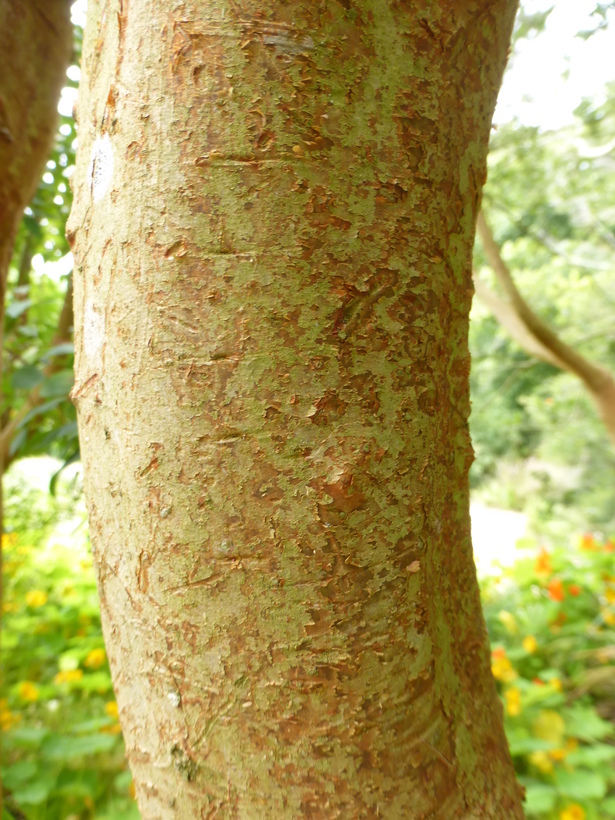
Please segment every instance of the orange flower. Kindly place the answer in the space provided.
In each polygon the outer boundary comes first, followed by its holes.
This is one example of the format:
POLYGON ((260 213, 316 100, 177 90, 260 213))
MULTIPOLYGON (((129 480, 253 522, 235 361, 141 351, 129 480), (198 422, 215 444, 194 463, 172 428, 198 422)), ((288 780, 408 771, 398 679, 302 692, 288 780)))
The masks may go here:
POLYGON ((576 584, 570 584, 568 590, 569 594, 574 597, 580 595, 581 591, 581 587, 576 584))
POLYGON ((581 549, 590 551, 596 549, 596 542, 593 535, 590 533, 584 533, 581 537, 580 543, 581 549))
POLYGON ((611 539, 610 539, 605 543, 604 547, 604 551, 607 552, 614 552, 615 550, 615 542, 611 539))
POLYGON ((535 569, 536 575, 542 575, 547 576, 552 573, 552 567, 549 553, 542 547, 536 560, 535 569))
POLYGON ((5 698, 0 701, 0 728, 4 731, 10 730, 13 726, 21 720, 21 715, 13 712, 8 708, 8 702, 5 698))
POLYGON ((549 596, 552 600, 560 602, 564 600, 565 596, 563 585, 561 580, 557 578, 553 578, 548 585, 548 590, 549 596))

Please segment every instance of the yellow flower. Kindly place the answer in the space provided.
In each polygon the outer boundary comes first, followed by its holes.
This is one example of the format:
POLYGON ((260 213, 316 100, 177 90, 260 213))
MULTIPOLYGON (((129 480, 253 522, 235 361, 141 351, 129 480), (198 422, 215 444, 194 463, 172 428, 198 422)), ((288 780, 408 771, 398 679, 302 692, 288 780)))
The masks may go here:
POLYGON ((32 608, 39 608, 45 605, 48 599, 47 595, 44 591, 40 590, 31 590, 30 592, 26 593, 25 598, 26 605, 32 608))
POLYGON ((504 692, 504 696, 505 700, 507 713, 511 716, 516 716, 520 714, 522 709, 521 704, 521 693, 519 689, 515 687, 511 687, 504 692))
POLYGON ((611 604, 615 603, 615 589, 610 586, 606 588, 605 592, 605 596, 608 603, 611 604))
POLYGON ((83 671, 80 669, 71 669, 58 672, 54 678, 54 683, 57 685, 79 681, 83 678, 83 671))
POLYGON ((112 718, 117 720, 119 716, 118 706, 116 701, 110 701, 105 704, 105 711, 108 716, 112 718))
POLYGON ((39 698, 39 691, 37 686, 33 683, 29 681, 23 681, 18 688, 18 694, 21 700, 28 702, 36 702, 39 698))
POLYGON ((615 625, 615 613, 614 613, 608 609, 604 608, 601 611, 602 618, 607 625, 611 626, 615 625))
POLYGON ((527 635, 524 639, 522 643, 524 650, 530 654, 536 652, 538 645, 536 638, 531 635, 527 635))
POLYGON ((544 751, 536 751, 531 753, 529 757, 530 763, 540 770, 542 773, 548 774, 553 771, 554 767, 552 762, 544 751))
POLYGON ((580 805, 575 803, 576 804, 570 804, 559 814, 560 820, 585 820, 586 814, 584 810, 580 805))
POLYGON ((95 649, 90 651, 85 660, 84 665, 89 668, 96 669, 100 667, 105 664, 106 658, 106 654, 104 649, 95 649))
POLYGON ((514 669, 503 648, 497 648, 492 653, 492 662, 491 667, 493 676, 498 680, 509 683, 516 678, 517 674, 514 669))
POLYGON ((553 678, 548 681, 548 685, 550 686, 558 692, 562 692, 563 686, 561 680, 558 678, 553 678))
POLYGON ((510 634, 516 634, 518 631, 518 626, 515 617, 508 611, 503 610, 499 612, 498 617, 500 621, 504 626, 509 633, 510 634))
POLYGON ((565 723, 561 715, 552 710, 542 710, 532 724, 532 730, 534 735, 541 739, 552 743, 559 748, 562 744, 565 733, 565 723))
POLYGON ((1 536, 1 546, 3 551, 11 547, 17 541, 17 537, 16 533, 6 533, 1 536))

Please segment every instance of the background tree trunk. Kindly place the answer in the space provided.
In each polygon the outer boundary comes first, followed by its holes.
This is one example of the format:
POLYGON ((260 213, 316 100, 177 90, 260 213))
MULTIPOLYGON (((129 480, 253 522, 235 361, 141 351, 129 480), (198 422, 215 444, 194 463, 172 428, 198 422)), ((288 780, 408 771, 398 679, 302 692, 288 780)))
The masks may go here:
POLYGON ((76 257, 77 405, 103 622, 128 752, 143 818, 523 817, 492 678, 471 550, 467 475, 470 463, 467 330, 471 294, 471 252, 491 120, 516 6, 513 0, 418 3, 389 0, 298 0, 267 7, 255 0, 173 4, 90 0, 82 76, 76 198, 69 229, 76 257))
MULTIPOLYGON (((72 27, 70 19, 70 0, 0 0, 0 352, 4 346, 4 324, 7 277, 17 231, 24 209, 34 194, 52 145, 58 118, 57 106, 72 51, 72 27)), ((7 466, 7 448, 0 443, 0 531, 3 520, 2 477, 7 466)), ((2 389, 2 359, 0 355, 0 411, 4 411, 2 389)))

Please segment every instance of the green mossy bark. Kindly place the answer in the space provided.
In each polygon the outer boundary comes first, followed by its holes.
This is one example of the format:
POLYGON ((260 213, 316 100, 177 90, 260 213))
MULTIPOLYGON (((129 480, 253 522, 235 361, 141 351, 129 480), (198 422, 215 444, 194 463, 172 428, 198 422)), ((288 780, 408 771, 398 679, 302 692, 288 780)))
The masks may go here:
POLYGON ((423 3, 388 0, 335 1, 177 3, 171 8, 145 0, 91 2, 85 47, 75 207, 69 224, 76 257, 75 304, 79 334, 75 391, 105 632, 127 747, 143 818, 522 817, 493 682, 470 545, 467 473, 470 465, 467 327, 472 292, 470 258, 490 125, 516 5, 512 0, 423 3))

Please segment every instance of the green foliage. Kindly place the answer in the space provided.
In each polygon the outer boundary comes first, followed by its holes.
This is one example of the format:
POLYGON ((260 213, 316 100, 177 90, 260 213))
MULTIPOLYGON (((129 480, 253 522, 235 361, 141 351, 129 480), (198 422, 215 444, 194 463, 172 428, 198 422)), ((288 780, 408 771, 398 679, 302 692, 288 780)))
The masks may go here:
MULTIPOLYGON (((607 103, 598 106, 587 102, 578 109, 578 124, 554 134, 512 123, 501 128, 493 136, 489 159, 489 176, 484 196, 484 209, 496 240, 520 290, 534 311, 551 325, 562 339, 591 361, 615 373, 615 284, 612 273, 615 262, 615 166, 611 141, 615 126, 615 105, 612 93, 607 103)), ((472 356, 471 389, 473 408, 470 424, 477 457, 472 473, 473 486, 486 502, 526 509, 539 521, 565 521, 568 527, 594 526, 608 530, 615 525, 615 452, 593 405, 579 379, 526 355, 497 323, 486 308, 475 299, 470 334, 472 356)), ((478 241, 474 263, 482 278, 498 290, 478 241)))
MULTIPOLYGON (((75 125, 72 117, 61 116, 53 149, 36 192, 25 213, 19 228, 9 271, 4 333, 1 418, 3 428, 14 418, 17 423, 11 437, 10 458, 46 453, 68 460, 78 449, 74 408, 67 397, 72 384, 73 348, 68 336, 55 343, 59 320, 70 278, 68 259, 69 248, 65 235, 65 224, 72 202, 69 180, 74 168, 75 142, 75 125), (61 261, 62 275, 48 275, 49 264, 61 261)), ((75 61, 79 58, 81 29, 75 29, 75 61)), ((67 79, 66 85, 75 87, 77 82, 67 79)))
POLYGON ((615 541, 599 543, 588 533, 573 546, 567 545, 550 551, 533 549, 530 557, 521 559, 500 577, 482 581, 484 610, 492 644, 492 668, 504 706, 506 733, 519 780, 526 787, 526 815, 543 820, 602 820, 615 817, 615 635, 615 577, 613 567, 615 541))
POLYGON ((131 820, 140 817, 131 794, 131 778, 126 766, 117 712, 103 641, 95 581, 83 524, 74 510, 79 488, 63 486, 57 497, 9 481, 8 532, 3 538, 5 592, 1 652, 3 674, 0 719, 3 737, 2 781, 7 792, 7 809, 19 810, 30 820, 63 820, 67 817, 131 820))

